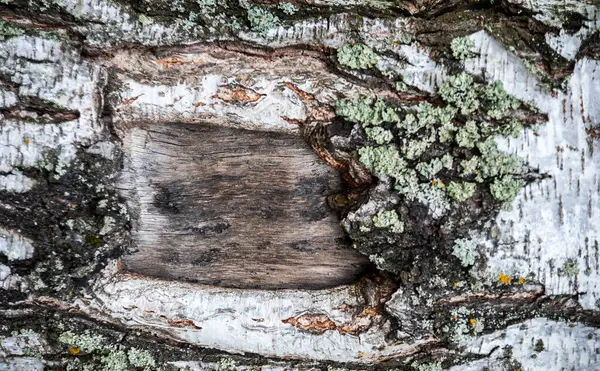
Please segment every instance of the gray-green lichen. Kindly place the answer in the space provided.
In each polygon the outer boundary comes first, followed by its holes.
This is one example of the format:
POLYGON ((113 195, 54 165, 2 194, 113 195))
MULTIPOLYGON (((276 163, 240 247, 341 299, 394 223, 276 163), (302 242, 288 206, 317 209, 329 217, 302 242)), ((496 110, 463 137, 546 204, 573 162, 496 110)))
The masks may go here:
POLYGON ((386 146, 374 147, 369 146, 360 148, 358 152, 359 154, 359 160, 370 170, 377 175, 385 175, 398 178, 406 166, 406 161, 404 161, 398 152, 395 146, 391 145, 386 146))
POLYGON ((460 260, 462 266, 466 267, 474 265, 477 258, 479 257, 478 244, 476 240, 472 238, 464 238, 455 240, 453 248, 452 254, 460 260))
POLYGON ((227 357, 225 357, 220 359, 217 363, 216 368, 217 371, 232 371, 236 370, 236 363, 234 359, 227 357))
POLYGON ((468 37, 457 37, 451 41, 451 47, 452 53, 455 58, 459 60, 463 60, 473 56, 473 50, 475 47, 473 40, 468 37))
POLYGON ((75 333, 71 331, 65 331, 59 335, 58 340, 60 343, 67 347, 67 352, 72 356, 78 356, 78 358, 65 358, 63 361, 67 369, 72 370, 86 370, 94 364, 100 363, 104 370, 119 371, 124 371, 134 369, 141 369, 145 371, 160 370, 155 359, 149 351, 139 349, 132 347, 128 349, 115 344, 110 344, 105 337, 87 330, 80 334, 75 333), (80 359, 81 355, 86 357, 80 359))
POLYGON ((504 176, 504 177, 497 179, 491 184, 490 189, 491 193, 495 200, 502 202, 506 202, 510 201, 515 198, 526 183, 522 180, 513 178, 508 176, 504 176))
POLYGON ((457 144, 461 147, 468 148, 473 148, 480 137, 476 122, 472 120, 469 120, 462 126, 458 130, 456 136, 456 140, 457 144))
POLYGON ((10 37, 19 36, 25 33, 25 31, 21 28, 13 24, 13 23, 2 20, 0 20, 0 39, 1 39, 5 37, 10 37))
POLYGON ((448 209, 447 195, 460 203, 473 196, 477 185, 471 182, 491 182, 490 190, 494 199, 501 203, 508 201, 516 196, 515 190, 525 183, 514 176, 521 173, 524 167, 522 161, 499 150, 492 136, 513 134, 522 127, 516 120, 510 119, 495 123, 471 119, 461 124, 457 113, 486 112, 495 119, 504 118, 509 111, 518 108, 520 103, 505 93, 501 84, 482 85, 475 83, 472 76, 462 73, 451 77, 449 82, 440 88, 440 95, 446 100, 447 106, 435 106, 427 102, 420 103, 415 111, 403 112, 387 105, 381 99, 363 98, 352 100, 345 99, 337 102, 336 113, 348 121, 358 123, 366 128, 367 137, 376 144, 385 146, 369 146, 358 148, 359 160, 376 175, 395 178, 397 191, 409 199, 417 199, 432 207, 432 214, 438 215, 448 209), (456 160, 449 151, 426 162, 419 161, 438 140, 450 148, 457 146, 469 150, 470 156, 456 160), (446 169, 452 171, 457 164, 456 170, 461 179, 448 178, 443 176, 436 180, 437 174, 446 169), (411 168, 416 169, 421 178, 436 184, 425 183, 412 173, 411 168), (452 184, 445 190, 444 183, 452 184))
POLYGON ((348 99, 344 99, 337 101, 335 107, 337 115, 351 122, 358 123, 364 127, 380 125, 385 122, 394 122, 398 120, 398 114, 391 108, 387 107, 381 99, 374 100, 370 98, 360 98, 355 100, 348 99))
POLYGON ((279 3, 278 8, 281 10, 286 14, 288 15, 292 15, 296 13, 298 10, 298 8, 289 2, 279 3))
POLYGON ((484 85, 482 89, 480 89, 482 98, 485 101, 487 109, 486 111, 487 115, 494 119, 501 119, 511 110, 519 108, 520 102, 515 98, 506 93, 501 82, 496 80, 492 85, 484 85))
POLYGON ((265 9, 258 6, 254 6, 248 9, 248 20, 250 24, 252 30, 258 33, 262 36, 266 36, 268 32, 279 24, 279 18, 265 9))
POLYGON ((417 371, 441 371, 443 370, 440 362, 434 363, 419 364, 415 361, 411 366, 417 371))
POLYGON ((471 114, 478 109, 480 104, 478 91, 475 87, 473 77, 466 73, 462 72, 457 75, 451 76, 449 80, 441 85, 438 92, 444 101, 460 109, 460 112, 465 115, 471 114))
POLYGON ((569 277, 573 277, 577 275, 579 272, 579 267, 578 263, 576 259, 567 259, 559 270, 559 275, 565 275, 569 277))
POLYGON ((365 132, 368 138, 373 141, 377 144, 382 144, 389 143, 393 139, 393 135, 391 131, 384 129, 380 127, 374 127, 372 128, 365 128, 365 132))
POLYGON ((400 221, 399 217, 396 211, 392 210, 388 211, 382 210, 376 214, 373 218, 373 223, 374 227, 379 228, 384 228, 388 229, 394 233, 402 233, 404 229, 404 225, 402 221, 400 221))
POLYGON ((467 182, 459 182, 453 181, 448 184, 447 189, 448 193, 452 199, 458 202, 464 202, 472 197, 476 189, 476 184, 467 182))
POLYGON ((378 62, 378 55, 369 47, 362 44, 357 44, 353 45, 347 44, 337 50, 337 54, 338 62, 342 65, 354 69, 368 69, 376 66, 378 62))

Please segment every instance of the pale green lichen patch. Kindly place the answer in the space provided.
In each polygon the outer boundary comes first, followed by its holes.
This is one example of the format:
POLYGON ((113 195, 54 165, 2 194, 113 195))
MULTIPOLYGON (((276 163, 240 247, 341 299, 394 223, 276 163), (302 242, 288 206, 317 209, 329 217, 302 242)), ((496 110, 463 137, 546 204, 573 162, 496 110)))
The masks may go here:
POLYGON ((395 146, 389 145, 388 146, 372 147, 363 147, 359 149, 359 160, 370 170, 377 175, 385 175, 393 177, 398 177, 406 167, 406 161, 401 158, 395 146))
POLYGON ((80 334, 70 331, 65 331, 59 335, 58 341, 66 347, 66 351, 71 357, 63 360, 67 369, 76 370, 83 369, 87 369, 93 365, 101 364, 103 370, 122 371, 137 369, 146 371, 159 370, 157 363, 152 354, 148 351, 132 347, 128 349, 115 344, 109 343, 105 337, 87 330, 80 334), (86 360, 90 362, 90 366, 85 364, 78 358, 73 358, 74 355, 80 357, 86 355, 86 360))
POLYGON ((347 99, 340 100, 336 102, 336 114, 348 121, 361 124, 363 127, 376 126, 386 122, 394 122, 398 120, 398 115, 392 108, 386 107, 385 103, 380 99, 374 100, 370 98, 360 98, 355 100, 347 99))
POLYGON ((423 176, 427 179, 432 179, 442 170, 443 166, 442 162, 439 158, 435 158, 428 163, 419 163, 416 167, 417 171, 423 176))
POLYGON ((416 362, 412 362, 414 363, 410 365, 417 371, 442 371, 443 369, 440 362, 434 363, 419 364, 416 362))
POLYGON ((509 111, 519 108, 520 102, 515 98, 511 96, 504 90, 503 85, 499 80, 490 85, 485 85, 480 89, 482 98, 485 102, 487 109, 486 111, 487 115, 494 119, 500 119, 506 116, 509 111))
POLYGON ((381 211, 376 214, 373 218, 373 223, 374 227, 379 228, 384 228, 388 229, 394 233, 402 233, 404 229, 404 224, 400 220, 398 215, 394 209, 389 211, 381 211))
POLYGON ((524 166, 520 160, 499 150, 492 136, 506 134, 514 135, 522 126, 518 121, 509 118, 492 123, 481 120, 478 114, 485 113, 493 119, 505 118, 510 111, 519 107, 520 103, 505 93, 501 84, 482 85, 475 82, 469 74, 461 73, 450 78, 448 82, 440 87, 439 94, 448 104, 441 106, 435 106, 428 102, 422 102, 413 109, 404 110, 388 106, 382 99, 362 98, 351 100, 346 99, 336 102, 336 113, 347 121, 357 123, 364 127, 367 138, 376 145, 359 148, 359 160, 376 175, 392 177, 395 181, 395 189, 408 200, 417 200, 428 206, 431 214, 439 217, 449 210, 450 198, 458 202, 464 202, 473 196, 477 187, 473 181, 490 184, 490 191, 495 200, 502 204, 517 196, 515 190, 525 182, 514 177, 522 173, 524 166), (445 153, 433 157, 428 153, 433 148, 440 148, 438 143, 444 143, 445 153), (473 119, 466 119, 458 114, 474 114, 473 119), (463 148, 456 153, 452 148, 463 148), (452 185, 446 190, 445 183, 452 185))
POLYGON ((362 44, 357 44, 353 45, 347 44, 337 50, 337 54, 338 62, 342 65, 354 69, 366 69, 375 67, 378 62, 378 55, 369 47, 362 44))
POLYGON ((480 137, 476 122, 472 120, 468 120, 463 126, 458 129, 456 136, 456 140, 457 144, 461 147, 468 148, 473 148, 480 137))
POLYGON ((491 193, 495 200, 502 202, 508 202, 515 198, 526 183, 522 179, 517 179, 507 176, 501 178, 494 181, 490 187, 491 193))
POLYGON ((472 183, 464 182, 457 182, 453 181, 448 185, 447 189, 449 194, 451 198, 458 202, 463 202, 471 198, 476 190, 476 184, 472 183))
POLYGON ((438 92, 444 101, 460 109, 460 112, 465 115, 471 114, 478 109, 480 104, 478 91, 475 87, 473 77, 466 73, 463 72, 456 75, 451 76, 449 80, 441 85, 438 92))
POLYGON ((458 37, 453 39, 451 43, 451 47, 452 53, 455 58, 459 60, 463 60, 473 56, 473 50, 475 47, 474 41, 468 37, 458 37))
POLYGON ((368 138, 373 141, 377 144, 382 144, 389 143, 393 139, 393 135, 391 131, 385 129, 380 127, 374 127, 372 128, 365 128, 365 132, 368 138))
POLYGON ((2 20, 0 20, 0 39, 7 37, 10 37, 19 36, 25 33, 25 31, 21 28, 13 24, 13 23, 2 20))
POLYGON ((493 118, 504 118, 509 111, 518 107, 520 103, 505 93, 500 83, 486 86, 475 83, 470 75, 462 73, 451 77, 449 82, 440 88, 440 94, 448 104, 444 106, 435 106, 427 102, 420 103, 414 111, 405 112, 388 106, 381 99, 363 98, 337 101, 336 113, 347 121, 358 123, 366 128, 367 138, 379 145, 388 144, 384 147, 370 146, 359 148, 359 160, 376 175, 385 175, 396 179, 396 190, 408 199, 417 199, 429 205, 438 212, 431 212, 437 215, 448 208, 446 194, 458 202, 464 202, 473 196, 476 186, 472 181, 483 183, 491 182, 490 190, 494 199, 501 203, 508 201, 516 196, 515 189, 525 183, 513 177, 523 172, 524 164, 517 158, 499 150, 492 136, 506 134, 514 135, 522 126, 515 119, 493 123, 471 119, 461 123, 457 113, 491 112, 493 118), (426 162, 420 161, 430 149, 438 140, 451 150, 426 162), (444 169, 456 172, 462 179, 448 178, 449 173, 442 174, 436 188, 422 181, 432 181, 444 169), (453 158, 451 149, 455 146, 468 150, 470 155, 453 158), (447 190, 439 186, 445 183, 452 184, 447 190), (409 171, 412 167, 418 171, 418 176, 409 171), (394 142, 395 134, 398 139, 394 142))
POLYGON ((283 11, 283 13, 287 14, 288 15, 294 15, 298 10, 298 8, 292 4, 288 2, 283 2, 285 3, 280 3, 278 6, 279 9, 283 11))
POLYGON ((460 260, 462 266, 466 267, 474 265, 477 258, 479 257, 478 244, 476 240, 472 238, 464 238, 462 239, 457 239, 454 244, 452 254, 460 260))
MULTIPOLYGON (((356 242, 357 249, 372 258, 378 267, 397 273, 412 269, 404 265, 408 258, 426 256, 433 245, 444 254, 455 255, 465 268, 473 266, 479 256, 478 243, 486 246, 482 238, 465 237, 465 231, 477 229, 500 208, 509 205, 525 184, 525 175, 532 171, 519 157, 500 150, 494 137, 519 135, 523 125, 513 117, 523 114, 514 110, 520 109, 521 103, 507 94, 500 83, 485 85, 475 81, 473 77, 464 72, 450 77, 446 83, 441 85, 437 93, 442 99, 417 104, 390 102, 377 98, 366 97, 340 100, 336 104, 336 113, 346 122, 355 123, 350 137, 356 144, 359 162, 380 180, 371 192, 377 195, 343 220, 342 224, 356 242), (402 228, 388 228, 392 214, 373 214, 389 205, 388 199, 394 199, 394 214, 402 224, 402 228), (399 246, 399 253, 387 246, 399 246)), ((480 330, 482 322, 461 323, 459 330, 461 334, 480 330)))
POLYGON ((250 24, 252 30, 256 32, 262 36, 266 36, 270 30, 276 27, 279 23, 279 18, 267 10, 259 6, 255 6, 248 9, 248 20, 250 24))

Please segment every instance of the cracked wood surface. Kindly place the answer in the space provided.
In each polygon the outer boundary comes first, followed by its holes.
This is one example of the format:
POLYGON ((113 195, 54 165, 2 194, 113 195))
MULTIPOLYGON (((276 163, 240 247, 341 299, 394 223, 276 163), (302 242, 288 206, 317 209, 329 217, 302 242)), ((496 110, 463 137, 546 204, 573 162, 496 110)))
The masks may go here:
POLYGON ((340 174, 323 163, 299 135, 274 132, 261 132, 206 125, 186 125, 173 124, 136 127, 126 134, 124 147, 126 159, 119 188, 126 189, 132 208, 139 210, 133 235, 136 252, 124 258, 129 271, 151 276, 223 286, 273 289, 280 288, 321 288, 348 283, 359 277, 368 264, 368 259, 349 247, 336 217, 326 204, 326 197, 342 192, 340 174))

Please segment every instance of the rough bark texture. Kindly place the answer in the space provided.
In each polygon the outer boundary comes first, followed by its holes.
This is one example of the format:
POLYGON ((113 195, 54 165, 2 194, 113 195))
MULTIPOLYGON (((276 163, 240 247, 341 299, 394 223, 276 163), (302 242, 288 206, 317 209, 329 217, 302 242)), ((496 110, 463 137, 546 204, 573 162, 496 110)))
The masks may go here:
POLYGON ((590 0, 301 1, 290 4, 211 1, 0 0, 0 370, 68 369, 146 370, 161 369, 312 369, 595 370, 600 368, 600 227, 597 216, 600 199, 598 144, 600 117, 600 3, 590 0), (463 171, 459 162, 485 156, 484 149, 468 142, 470 120, 479 132, 491 130, 498 150, 521 158, 525 163, 512 175, 517 193, 501 206, 494 185, 505 179, 496 174, 477 181, 483 170, 463 171), (416 135, 403 127, 409 114, 425 108, 461 107, 471 98, 481 106, 454 112, 450 144, 436 132, 426 150, 415 158, 405 152, 416 135), (361 153, 376 140, 369 132, 375 125, 395 133, 391 143, 406 157, 402 176, 413 171, 419 191, 412 196, 402 188, 399 171, 373 168, 361 153), (341 100, 373 97, 361 112, 375 109, 375 96, 400 115, 399 120, 344 112, 341 100), (443 92, 462 71, 472 76, 479 93, 454 99, 443 92), (499 115, 483 92, 497 81, 515 100, 499 115), (462 181, 474 185, 464 202, 449 197, 449 183, 462 181), (511 137, 496 131, 512 119, 526 126, 511 137), (430 176, 424 166, 445 156, 454 160, 430 176))

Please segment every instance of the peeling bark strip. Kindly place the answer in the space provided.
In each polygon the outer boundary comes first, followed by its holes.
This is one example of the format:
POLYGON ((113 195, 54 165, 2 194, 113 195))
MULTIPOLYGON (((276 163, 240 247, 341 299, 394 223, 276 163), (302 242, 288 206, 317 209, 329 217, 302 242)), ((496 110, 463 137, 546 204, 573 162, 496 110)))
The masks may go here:
POLYGON ((204 125, 153 125, 146 128, 133 128, 125 139, 128 159, 122 175, 129 197, 140 202, 133 207, 140 210, 134 238, 138 251, 124 260, 132 273, 232 287, 289 288, 323 288, 351 282, 362 273, 368 261, 355 250, 347 248, 338 220, 325 204, 327 196, 341 192, 339 174, 321 161, 299 135, 252 131, 204 125))

